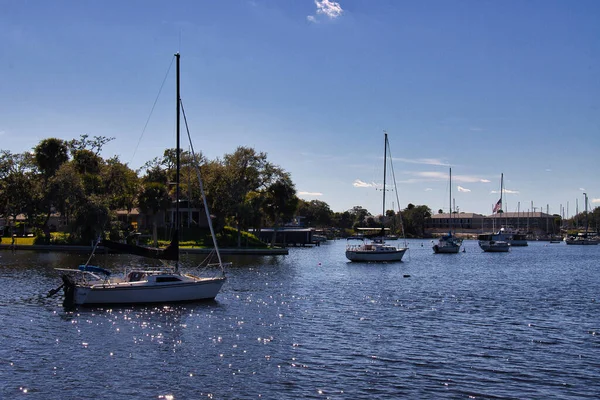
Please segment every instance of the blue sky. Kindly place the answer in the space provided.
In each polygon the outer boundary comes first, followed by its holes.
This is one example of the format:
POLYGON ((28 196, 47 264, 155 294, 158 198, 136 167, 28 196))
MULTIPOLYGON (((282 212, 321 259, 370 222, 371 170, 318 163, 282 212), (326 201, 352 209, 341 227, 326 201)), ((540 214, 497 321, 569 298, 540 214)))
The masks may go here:
MULTIPOLYGON (((499 197, 500 175, 504 173, 505 211, 543 210, 558 213, 569 204, 569 215, 583 208, 583 191, 588 194, 591 208, 600 205, 600 9, 600 1, 465 1, 328 0, 120 1, 0 1, 0 148, 14 152, 28 151, 46 137, 77 138, 81 135, 116 137, 104 150, 103 157, 117 155, 135 169, 174 145, 173 78, 172 69, 145 132, 144 127, 175 51, 182 53, 182 95, 196 149, 212 160, 234 151, 239 146, 249 146, 267 153, 269 160, 290 172, 301 199, 326 201, 334 211, 343 211, 359 204, 375 214, 381 213, 382 156, 384 130, 388 132, 401 208, 410 203, 448 210, 448 167, 453 171, 452 195, 460 211, 489 214, 499 197)), ((386 208, 399 208, 394 193, 386 208)))

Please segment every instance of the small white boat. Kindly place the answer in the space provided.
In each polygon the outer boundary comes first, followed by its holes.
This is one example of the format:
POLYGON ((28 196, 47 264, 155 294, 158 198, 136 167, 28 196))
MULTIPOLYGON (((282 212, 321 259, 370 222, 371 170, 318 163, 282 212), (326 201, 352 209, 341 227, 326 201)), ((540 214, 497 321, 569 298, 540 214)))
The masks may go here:
POLYGON ((600 241, 594 238, 589 237, 585 236, 577 236, 573 237, 569 237, 565 238, 565 243, 568 245, 599 245, 600 241))
MULTIPOLYGON (((104 240, 101 245, 115 250, 163 261, 163 267, 141 267, 128 268, 122 277, 113 277, 109 271, 89 264, 91 255, 86 264, 76 269, 57 269, 61 272, 65 297, 64 302, 65 307, 80 306, 125 305, 185 302, 214 299, 221 289, 226 280, 223 263, 220 256, 199 171, 196 169, 208 222, 214 246, 214 252, 218 258, 218 264, 207 264, 205 268, 212 271, 209 276, 203 277, 181 272, 179 262, 179 238, 180 214, 179 209, 180 155, 180 125, 181 101, 179 93, 180 56, 177 52, 176 56, 177 107, 176 188, 175 205, 176 203, 174 235, 170 245, 164 249, 149 248, 104 240), (172 266, 167 265, 165 261, 172 261, 172 266)), ((191 141, 190 142, 192 156, 196 158, 191 141)), ((49 295, 59 291, 60 287, 51 291, 49 295)))
POLYGON ((451 254, 458 253, 462 245, 462 239, 455 237, 457 236, 448 235, 447 236, 443 236, 439 238, 437 243, 433 245, 433 249, 435 254, 451 254))
MULTIPOLYGON (((368 262, 380 262, 401 261, 404 254, 408 249, 405 247, 398 247, 391 245, 385 243, 385 229, 382 217, 381 235, 379 238, 369 239, 365 237, 354 237, 348 238, 345 254, 347 259, 351 261, 368 262), (353 244, 350 240, 360 240, 361 244, 353 244)), ((387 162, 387 152, 389 145, 387 133, 384 133, 384 151, 383 190, 383 209, 382 216, 385 214, 386 170, 387 162)))
POLYGON ((216 297, 226 280, 224 276, 213 278, 204 278, 177 272, 174 268, 146 269, 134 269, 127 273, 123 278, 111 277, 105 273, 103 277, 97 272, 91 272, 88 268, 93 266, 88 266, 79 270, 61 269, 64 286, 66 306, 74 306, 83 305, 87 306, 120 305, 185 302, 212 299, 216 297))
POLYGON ((348 260, 353 261, 366 262, 370 261, 375 262, 380 262, 401 261, 403 256, 408 248, 398 248, 395 246, 387 244, 383 241, 371 241, 368 239, 359 239, 349 238, 346 248, 346 256, 348 260), (352 245, 351 240, 361 240, 361 243, 352 245))
POLYGON ((509 252, 510 248, 510 244, 506 241, 486 240, 480 240, 479 243, 480 248, 485 252, 509 252))

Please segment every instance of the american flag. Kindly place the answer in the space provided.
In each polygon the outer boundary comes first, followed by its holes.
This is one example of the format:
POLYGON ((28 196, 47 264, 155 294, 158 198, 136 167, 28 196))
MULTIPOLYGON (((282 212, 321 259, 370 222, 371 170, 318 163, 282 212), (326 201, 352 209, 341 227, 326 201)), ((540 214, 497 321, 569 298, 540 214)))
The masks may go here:
POLYGON ((501 204, 502 202, 500 198, 493 208, 493 213, 495 213, 499 210, 500 210, 502 204, 501 204))

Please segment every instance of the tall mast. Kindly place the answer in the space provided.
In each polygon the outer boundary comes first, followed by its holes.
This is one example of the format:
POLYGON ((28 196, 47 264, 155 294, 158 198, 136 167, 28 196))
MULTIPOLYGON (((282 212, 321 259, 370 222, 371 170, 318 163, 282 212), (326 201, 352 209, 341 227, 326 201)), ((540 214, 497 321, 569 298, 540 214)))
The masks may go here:
MULTIPOLYGON (((501 200, 500 198, 501 204, 500 209, 504 214, 503 199, 503 173, 501 173, 501 200)), ((502 225, 500 223, 500 227, 499 229, 501 230, 502 225)))
POLYGON ((586 236, 587 238, 588 226, 588 203, 587 194, 585 193, 583 193, 585 201, 585 205, 584 203, 585 209, 585 217, 586 231, 585 229, 586 236))
POLYGON ((503 209, 503 173, 501 173, 501 197, 500 201, 501 199, 501 204, 500 208, 503 209))
POLYGON ((386 182, 386 177, 387 155, 387 147, 388 141, 386 132, 384 132, 384 167, 383 188, 383 200, 382 227, 382 236, 385 236, 384 219, 385 221, 385 204, 386 182))
POLYGON ((450 185, 449 192, 449 203, 450 221, 450 233, 452 233, 453 225, 452 205, 452 181, 451 166, 449 169, 449 187, 450 185))
MULTIPOLYGON (((180 192, 180 53, 175 53, 176 61, 176 131, 176 205, 175 228, 174 237, 179 241, 180 218, 179 211, 180 206, 179 202, 180 192)), ((178 269, 179 263, 179 253, 177 251, 175 268, 178 269)))

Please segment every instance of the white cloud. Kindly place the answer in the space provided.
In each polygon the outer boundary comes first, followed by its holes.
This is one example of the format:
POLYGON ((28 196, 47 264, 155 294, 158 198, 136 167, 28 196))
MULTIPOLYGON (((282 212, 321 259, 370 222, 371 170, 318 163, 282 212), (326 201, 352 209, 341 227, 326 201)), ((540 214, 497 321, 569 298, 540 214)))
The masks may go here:
MULTIPOLYGON (((413 182, 428 181, 447 181, 449 177, 448 173, 444 172, 432 171, 421 171, 419 172, 407 172, 406 174, 413 175, 424 179, 419 180, 417 179, 410 180, 413 182)), ((451 179, 455 182, 468 183, 489 183, 490 181, 475 176, 463 175, 453 175, 451 179)))
POLYGON ((421 172, 416 172, 415 175, 425 178, 432 179, 448 179, 448 175, 447 174, 443 172, 428 171, 425 171, 421 172))
POLYGON ((483 131, 483 129, 478 127, 473 127, 469 128, 469 130, 475 132, 479 132, 483 131))
POLYGON ((317 23, 317 16, 324 16, 330 19, 335 19, 341 16, 344 11, 339 3, 335 1, 327 0, 315 0, 314 2, 317 8, 316 11, 316 15, 310 15, 306 17, 309 22, 317 23))
POLYGON ((471 183, 489 183, 490 181, 485 179, 481 179, 481 178, 475 176, 461 175, 453 175, 452 180, 456 182, 471 183))
POLYGON ((358 179, 356 179, 353 184, 354 187, 375 187, 377 186, 373 183, 367 183, 358 179))
POLYGON ((595 198, 590 201, 593 203, 600 203, 600 198, 595 198))
POLYGON ((425 191, 431 191, 434 189, 430 188, 426 188, 425 191))
MULTIPOLYGON (((519 194, 520 192, 515 190, 503 189, 503 193, 506 194, 519 194)), ((494 190, 489 193, 495 194, 499 194, 501 192, 499 191, 494 190)))
POLYGON ((548 172, 552 172, 552 169, 548 168, 544 171, 548 172))
POLYGON ((311 192, 303 191, 299 191, 298 194, 300 196, 316 197, 324 195, 322 194, 324 193, 316 192, 311 192))
POLYGON ((580 191, 585 192, 585 188, 579 188, 580 191))
POLYGON ((457 187, 459 192, 471 192, 471 190, 469 189, 464 188, 460 186, 457 187))
POLYGON ((420 164, 430 165, 443 166, 449 166, 449 164, 438 159, 428 158, 414 159, 398 158, 394 158, 394 160, 396 160, 407 163, 420 164))

